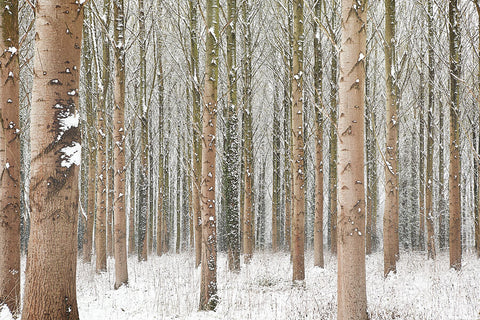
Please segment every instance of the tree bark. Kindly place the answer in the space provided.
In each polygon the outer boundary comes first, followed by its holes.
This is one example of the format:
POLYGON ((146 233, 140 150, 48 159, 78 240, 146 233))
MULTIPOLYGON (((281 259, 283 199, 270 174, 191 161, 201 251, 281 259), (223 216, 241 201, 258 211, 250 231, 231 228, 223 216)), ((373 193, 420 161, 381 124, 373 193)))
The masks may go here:
POLYGON ((250 21, 251 5, 249 0, 244 0, 242 4, 242 13, 244 26, 244 51, 245 55, 244 60, 244 92, 243 101, 244 113, 243 120, 245 123, 244 127, 245 131, 244 133, 245 167, 244 177, 245 181, 244 194, 243 240, 244 246, 244 261, 248 264, 252 258, 255 242, 254 224, 255 220, 254 211, 254 163, 253 154, 252 101, 252 56, 251 52, 252 48, 251 27, 250 21))
POLYGON ((83 4, 53 0, 41 0, 36 2, 35 11, 36 20, 35 25, 36 35, 34 65, 34 78, 32 94, 31 125, 31 175, 30 192, 31 222, 30 239, 27 260, 25 295, 22 319, 79 319, 76 297, 77 227, 79 193, 78 188, 78 175, 81 156, 80 133, 78 126, 78 90, 80 83, 80 60, 82 40, 83 4))
POLYGON ((434 142, 434 99, 434 88, 433 88, 435 77, 435 67, 433 43, 434 36, 433 21, 433 11, 432 0, 428 0, 427 5, 428 41, 428 68, 429 72, 428 91, 427 131, 427 164, 426 187, 426 206, 425 210, 426 214, 427 232, 427 243, 428 259, 435 259, 436 254, 435 247, 434 221, 433 210, 433 164, 434 142))
POLYGON ((461 73, 460 62, 460 47, 459 12, 457 0, 449 0, 449 39, 450 61, 450 154, 449 177, 449 204, 450 222, 449 239, 450 267, 458 271, 461 269, 462 250, 461 243, 461 191, 460 186, 461 182, 460 135, 459 119, 460 117, 460 106, 459 81, 461 73))
POLYGON ((292 84, 292 126, 293 148, 292 160, 293 162, 292 170, 293 176, 293 207, 292 230, 292 249, 293 271, 293 281, 301 281, 305 279, 304 256, 305 224, 305 179, 304 156, 304 141, 303 104, 303 45, 304 41, 303 12, 303 0, 293 0, 293 67, 292 71, 293 75, 292 84))
MULTIPOLYGON (((110 62, 110 50, 107 36, 104 36, 102 50, 103 59, 102 78, 102 92, 98 101, 97 110, 97 199, 95 231, 96 273, 107 271, 106 243, 107 237, 106 233, 107 193, 107 162, 106 154, 107 150, 106 139, 106 113, 108 94, 108 86, 110 82, 110 74, 109 70, 110 62)), ((111 0, 103 0, 103 12, 106 19, 105 21, 106 27, 110 26, 111 14, 111 0)))
POLYGON ((316 136, 315 147, 315 209, 314 232, 314 266, 324 268, 323 240, 323 206, 324 202, 323 179, 323 103, 323 69, 322 60, 321 31, 320 26, 322 13, 321 9, 322 1, 317 1, 315 5, 314 28, 314 61, 315 115, 315 132, 316 136))
POLYGON ((337 169, 339 173, 338 190, 338 307, 337 319, 368 319, 367 308, 366 287, 365 252, 365 198, 364 175, 364 105, 366 34, 367 4, 354 0, 342 0, 342 31, 340 57, 338 140, 339 149, 337 169))
POLYGON ((1 120, 2 125, 0 131, 0 164, 3 168, 0 180, 0 301, 6 305, 15 316, 19 311, 20 305, 20 167, 20 147, 19 96, 20 78, 19 57, 18 53, 19 45, 18 0, 1 0, 0 7, 6 8, 0 16, 0 24, 2 31, 0 35, 0 94, 2 98, 0 102, 1 120))
POLYGON ((385 158, 386 192, 384 218, 384 275, 386 276, 391 272, 396 272, 396 262, 398 258, 399 243, 398 238, 398 210, 399 206, 398 197, 398 109, 396 82, 395 55, 395 28, 396 24, 395 13, 395 0, 387 0, 385 3, 385 39, 386 43, 385 50, 386 99, 387 117, 386 115, 387 127, 386 149, 385 158))
POLYGON ((113 200, 114 210, 114 237, 115 277, 115 289, 128 284, 126 232, 125 193, 126 167, 125 166, 125 128, 124 118, 125 98, 125 65, 124 32, 125 24, 124 15, 124 0, 114 0, 114 16, 115 68, 114 93, 114 110, 113 119, 114 125, 113 130, 115 166, 114 183, 114 196, 113 200))
POLYGON ((240 270, 239 202, 239 175, 238 168, 239 161, 238 128, 237 83, 236 44, 237 5, 235 0, 229 0, 227 4, 227 15, 229 23, 226 29, 227 45, 227 55, 228 91, 228 100, 226 114, 226 129, 224 145, 225 158, 223 174, 224 182, 224 193, 226 205, 226 235, 228 258, 228 265, 230 270, 235 271, 240 270))
POLYGON ((202 169, 201 202, 202 226, 202 247, 201 270, 201 285, 199 310, 215 310, 218 302, 217 289, 217 278, 216 274, 217 266, 216 214, 215 187, 216 149, 216 139, 217 93, 218 74, 219 36, 219 0, 207 0, 206 5, 206 27, 207 31, 206 40, 205 79, 203 121, 202 140, 203 144, 202 155, 202 169))

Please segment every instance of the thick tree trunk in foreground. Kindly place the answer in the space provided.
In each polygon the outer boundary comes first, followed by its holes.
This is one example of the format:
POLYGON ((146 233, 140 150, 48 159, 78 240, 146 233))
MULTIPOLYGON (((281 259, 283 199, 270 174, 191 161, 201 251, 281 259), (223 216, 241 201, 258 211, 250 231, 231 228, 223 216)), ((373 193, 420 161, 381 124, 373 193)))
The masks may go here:
POLYGON ((459 118, 460 120, 459 81, 461 72, 460 59, 460 32, 458 24, 460 16, 457 0, 450 0, 449 5, 449 28, 450 62, 450 155, 449 178, 449 204, 450 224, 449 237, 450 267, 458 271, 461 269, 462 252, 461 241, 461 192, 460 188, 461 180, 460 137, 460 133, 459 118))
POLYGON ((208 31, 206 36, 205 79, 203 120, 202 143, 203 141, 202 159, 201 211, 202 217, 202 247, 201 270, 201 285, 199 310, 215 310, 218 302, 217 289, 217 278, 216 274, 217 266, 217 251, 216 247, 217 243, 216 230, 215 192, 216 142, 215 138, 216 134, 217 98, 219 34, 219 0, 207 0, 206 7, 206 27, 208 31))
POLYGON ((292 156, 293 162, 292 170, 293 176, 293 207, 292 230, 292 250, 293 272, 293 281, 301 280, 305 280, 304 255, 305 223, 305 179, 304 156, 304 140, 303 135, 304 131, 303 116, 303 44, 304 40, 303 23, 303 0, 293 0, 293 9, 294 18, 293 27, 293 64, 292 95, 292 124, 293 152, 292 156))
POLYGON ((2 125, 0 129, 0 165, 3 169, 0 179, 0 303, 4 303, 14 315, 19 311, 20 305, 20 166, 19 89, 20 84, 19 73, 19 60, 18 51, 19 47, 18 8, 18 0, 0 0, 0 7, 5 8, 0 17, 0 25, 2 29, 0 36, 0 100, 1 121, 2 125), (9 10, 5 9, 8 5, 9 10))
POLYGON ((387 134, 385 159, 386 191, 384 221, 384 275, 386 276, 391 272, 396 272, 396 263, 398 255, 398 203, 398 125, 398 107, 396 87, 395 60, 395 0, 387 0, 385 3, 385 39, 386 43, 385 50, 385 74, 387 78, 386 82, 387 134))
POLYGON ((114 41, 116 45, 115 50, 114 108, 113 120, 114 124, 113 130, 115 167, 114 180, 114 195, 113 199, 114 211, 114 246, 115 268, 115 283, 114 288, 117 289, 121 286, 128 284, 127 258, 126 235, 125 184, 126 177, 125 156, 125 124, 124 119, 125 97, 125 61, 124 38, 124 4, 123 0, 114 0, 114 41))
POLYGON ((340 57, 339 105, 338 132, 338 171, 339 175, 338 204, 338 319, 368 319, 367 308, 366 287, 365 252, 365 198, 364 175, 364 106, 366 33, 367 5, 356 0, 342 0, 342 35, 340 57))
POLYGON ((83 5, 73 2, 66 3, 58 0, 41 0, 36 2, 35 12, 36 20, 36 34, 31 117, 31 182, 30 187, 31 227, 27 261, 25 295, 22 319, 79 319, 76 297, 77 231, 78 203, 78 175, 81 156, 80 133, 78 126, 78 94, 80 71, 80 58, 82 41, 83 5))

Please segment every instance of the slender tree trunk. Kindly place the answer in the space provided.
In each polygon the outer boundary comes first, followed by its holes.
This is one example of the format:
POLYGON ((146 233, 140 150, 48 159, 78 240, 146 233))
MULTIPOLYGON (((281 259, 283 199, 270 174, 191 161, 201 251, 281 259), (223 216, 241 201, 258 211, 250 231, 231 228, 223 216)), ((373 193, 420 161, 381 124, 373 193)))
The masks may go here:
POLYGON ((426 187, 426 207, 427 237, 427 241, 428 259, 435 259, 436 254, 435 247, 434 222, 433 209, 433 176, 434 130, 434 90, 433 86, 435 78, 435 72, 434 68, 435 64, 434 57, 433 41, 434 37, 433 20, 433 12, 432 1, 428 0, 427 4, 428 39, 429 40, 428 53, 429 64, 428 67, 429 71, 428 94, 427 128, 428 135, 427 136, 427 164, 426 187))
POLYGON ((198 46, 197 23, 197 0, 189 0, 190 18, 190 33, 191 55, 190 64, 191 70, 193 99, 192 103, 193 115, 193 150, 194 174, 192 187, 193 209, 193 218, 195 226, 195 246, 196 266, 198 267, 201 262, 201 247, 202 243, 201 239, 202 229, 201 225, 200 200, 200 194, 202 159, 202 151, 201 134, 202 126, 201 109, 198 73, 199 75, 199 57, 198 46))
POLYGON ((285 207, 285 245, 289 252, 291 252, 291 202, 292 198, 291 196, 292 192, 291 191, 292 187, 291 180, 291 147, 290 149, 291 141, 291 116, 290 89, 286 89, 292 85, 287 87, 287 83, 290 83, 289 79, 290 77, 288 71, 285 75, 284 86, 284 98, 283 102, 284 114, 284 173, 285 207))
POLYGON ((395 52, 395 28, 396 24, 395 11, 395 0, 387 0, 385 3, 385 39, 386 43, 385 48, 385 68, 386 82, 387 134, 385 159, 386 191, 384 218, 384 275, 386 276, 391 272, 396 272, 396 262, 398 258, 398 210, 399 206, 398 197, 398 116, 398 106, 396 85, 395 52))
POLYGON ((243 99, 244 113, 243 120, 245 123, 244 141, 245 159, 245 168, 244 177, 245 181, 244 198, 244 226, 243 231, 244 253, 244 259, 245 263, 249 263, 252 257, 255 243, 255 228, 254 224, 255 220, 254 211, 254 162, 253 155, 252 100, 252 50, 251 24, 250 9, 251 5, 249 0, 244 0, 242 4, 242 14, 244 26, 244 51, 245 55, 244 60, 244 95, 243 99))
MULTIPOLYGON (((92 63, 94 59, 91 53, 95 48, 89 44, 93 39, 85 29, 84 32, 84 50, 86 47, 84 58, 86 73, 86 87, 89 88, 85 99, 85 106, 87 122, 86 124, 87 128, 84 140, 88 146, 89 154, 87 155, 88 161, 87 192, 86 228, 85 230, 83 246, 83 262, 87 263, 91 263, 93 233, 95 214, 95 198, 96 194, 95 190, 96 184, 96 169, 96 152, 95 117, 95 113, 93 105, 93 92, 98 92, 97 83, 98 82, 92 83, 93 76, 92 71, 95 67, 92 63)), ((91 23, 91 19, 85 19, 91 23)))
POLYGON ((367 309, 365 255, 365 203, 364 170, 364 108, 366 34, 367 6, 365 2, 360 3, 355 0, 342 0, 342 30, 340 60, 339 103, 338 140, 339 148, 337 168, 339 173, 338 204, 338 309, 337 317, 339 320, 346 319, 368 319, 367 309))
POLYGON ((158 209, 157 213, 156 244, 156 251, 158 256, 160 256, 164 253, 163 249, 165 240, 163 236, 164 228, 164 217, 165 213, 164 198, 165 191, 164 172, 165 155, 164 148, 164 106, 164 80, 162 56, 162 48, 160 39, 160 35, 157 35, 158 38, 157 43, 157 69, 159 81, 158 100, 159 113, 158 126, 158 139, 159 149, 158 184, 158 194, 157 205, 158 209))
POLYGON ((274 106, 273 119, 273 153, 272 157, 273 177, 272 202, 272 252, 278 252, 280 244, 279 233, 280 206, 281 188, 280 161, 280 142, 281 137, 280 126, 280 105, 278 99, 278 88, 275 87, 273 108, 274 106))
POLYGON ((446 240, 445 211, 446 205, 444 196, 445 184, 444 172, 445 168, 444 151, 444 116, 443 105, 439 103, 439 137, 440 135, 439 144, 439 182, 439 189, 438 193, 439 195, 439 203, 438 207, 439 215, 438 227, 439 239, 439 248, 442 249, 446 246, 446 240))
POLYGON ((0 16, 0 24, 2 31, 0 35, 0 90, 0 106, 1 114, 0 119, 2 124, 0 132, 0 164, 3 168, 0 179, 0 301, 6 305, 15 316, 20 310, 20 189, 20 127, 19 115, 20 105, 19 96, 20 78, 19 57, 18 53, 19 45, 18 0, 4 0, 0 2, 0 7, 5 8, 0 16))
MULTIPOLYGON (((475 245, 477 257, 480 257, 480 159, 477 157, 480 152, 480 130, 478 130, 479 126, 477 127, 478 137, 478 144, 476 149, 477 151, 476 157, 477 171, 477 183, 476 181, 477 189, 477 195, 476 193, 477 201, 476 206, 477 210, 475 212, 475 245)), ((476 9, 477 13, 477 17, 478 21, 477 22, 479 36, 480 34, 480 1, 475 0, 476 9)), ((478 100, 480 97, 480 68, 479 66, 477 78, 478 84, 478 100)), ((478 42, 478 50, 480 50, 480 36, 478 42)), ((478 65, 480 66, 480 54, 478 57, 478 65)), ((480 114, 479 116, 479 122, 480 120, 480 114)), ((480 106, 479 109, 480 112, 480 106)), ((479 101, 480 105, 480 100, 479 101)))
POLYGON ((206 36, 205 81, 202 140, 203 144, 202 157, 201 210, 202 216, 202 247, 201 270, 201 285, 199 310, 215 310, 218 302, 217 289, 217 278, 216 273, 217 267, 216 230, 215 189, 216 143, 217 89, 218 76, 219 34, 219 0, 207 0, 206 5, 206 28, 208 32, 206 36))
POLYGON ((126 241, 125 185, 126 172, 125 165, 125 127, 124 118, 125 96, 125 61, 124 38, 125 19, 124 18, 124 4, 123 0, 114 0, 114 19, 115 23, 114 30, 115 54, 115 70, 114 111, 113 119, 114 125, 114 132, 113 136, 115 142, 114 149, 115 165, 114 186, 114 239, 115 247, 114 251, 115 259, 115 283, 114 288, 117 289, 121 286, 128 284, 126 241))
MULTIPOLYGON (((330 156, 329 165, 329 188, 330 192, 329 211, 329 236, 330 246, 332 254, 337 254, 337 187, 337 151, 338 153, 337 144, 337 111, 338 107, 337 102, 337 95, 338 89, 337 85, 338 79, 338 53, 335 45, 332 45, 331 77, 330 108, 330 137, 329 152, 330 156)), ((334 0, 333 6, 331 26, 332 30, 336 29, 337 2, 334 0)), ((337 41, 334 30, 331 35, 335 41, 337 41)))
MULTIPOLYGON (((377 162, 376 139, 375 135, 376 131, 376 118, 374 110, 374 103, 369 97, 373 99, 376 95, 376 85, 374 80, 371 97, 369 92, 371 83, 366 76, 365 89, 365 107, 366 111, 365 116, 366 143, 367 179, 367 195, 366 200, 367 212, 366 235, 366 254, 371 254, 375 247, 376 242, 377 202, 377 192, 378 188, 377 183, 378 179, 377 172, 377 162)), ((375 47, 375 53, 373 59, 374 67, 373 65, 374 73, 378 70, 377 65, 377 50, 375 47)), ((366 60, 365 69, 365 74, 370 63, 366 60)))
POLYGON ((303 14, 303 0, 293 0, 293 60, 292 99, 292 124, 293 152, 292 156, 293 164, 292 170, 293 176, 293 208, 292 231, 292 244, 293 278, 294 281, 301 281, 305 279, 304 256, 305 220, 305 179, 304 156, 304 146, 303 99, 303 57, 304 29, 303 23, 304 19, 303 14))
POLYGON ((323 103, 323 69, 322 60, 321 31, 320 26, 322 13, 321 8, 323 1, 317 1, 315 5, 314 26, 314 72, 315 104, 315 132, 316 136, 315 147, 315 209, 314 232, 314 265, 323 268, 324 266, 323 241, 323 206, 324 202, 323 177, 323 103))
POLYGON ((181 243, 181 203, 181 172, 180 163, 182 160, 182 156, 180 150, 181 141, 180 134, 181 136, 180 129, 180 125, 178 125, 177 130, 177 153, 176 182, 176 220, 175 218, 176 226, 175 232, 176 237, 175 246, 175 251, 178 255, 180 253, 181 243))
POLYGON ((80 80, 80 60, 82 40, 83 5, 74 2, 68 3, 56 0, 41 0, 36 2, 35 12, 36 20, 35 26, 36 34, 34 66, 35 71, 32 94, 32 107, 30 115, 31 145, 31 180, 30 187, 31 227, 27 261, 25 295, 22 319, 79 319, 76 296, 77 231, 79 191, 78 186, 78 175, 81 156, 80 133, 78 126, 79 115, 77 111, 80 80))
MULTIPOLYGON (((419 172, 420 170, 419 177, 419 229, 418 246, 419 250, 424 251, 425 249, 425 190, 426 192, 425 183, 425 112, 424 81, 424 73, 422 69, 420 76, 419 97, 419 120, 420 124, 419 133, 419 172)), ((423 61, 424 58, 423 51, 421 55, 423 61)))
POLYGON ((137 222, 139 227, 138 232, 139 239, 138 244, 138 261, 146 261, 148 254, 148 219, 149 214, 148 201, 148 190, 149 186, 148 177, 149 177, 148 162, 149 153, 148 146, 148 118, 147 120, 148 109, 145 98, 146 90, 146 68, 145 25, 144 0, 138 0, 139 10, 139 63, 140 74, 139 77, 139 110, 137 111, 140 116, 141 132, 141 140, 140 159, 141 163, 139 172, 140 180, 138 185, 139 191, 139 209, 138 216, 139 218, 137 222))
MULTIPOLYGON (((95 231, 96 273, 107 271, 107 254, 106 249, 107 231, 106 227, 107 199, 107 161, 106 154, 107 150, 106 139, 106 113, 108 94, 108 86, 110 82, 110 49, 107 36, 105 35, 103 40, 102 53, 103 57, 102 80, 102 91, 97 108, 97 200, 95 231)), ((106 27, 109 28, 111 21, 111 0, 103 0, 103 7, 106 27)))
POLYGON ((458 271, 461 269, 462 250, 461 243, 461 191, 460 186, 461 182, 460 133, 459 121, 460 117, 460 106, 459 81, 461 73, 460 60, 460 47, 459 12, 457 0, 449 0, 449 38, 450 60, 450 154, 449 177, 449 202, 450 224, 449 236, 450 258, 450 267, 458 271))
POLYGON ((224 184, 224 193, 226 205, 226 237, 228 256, 228 265, 230 270, 236 271, 240 270, 240 251, 239 218, 239 176, 238 167, 239 161, 238 128, 237 83, 236 46, 236 37, 237 7, 236 0, 228 0, 227 16, 229 23, 226 29, 227 45, 227 54, 228 92, 228 101, 226 113, 226 129, 224 145, 225 158, 223 174, 224 184))

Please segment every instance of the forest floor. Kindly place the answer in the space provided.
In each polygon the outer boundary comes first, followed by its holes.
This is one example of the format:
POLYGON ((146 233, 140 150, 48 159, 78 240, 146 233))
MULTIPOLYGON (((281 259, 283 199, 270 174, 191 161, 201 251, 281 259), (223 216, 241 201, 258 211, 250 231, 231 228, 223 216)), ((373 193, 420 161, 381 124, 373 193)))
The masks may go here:
MULTIPOLYGON (((94 265, 78 262, 77 294, 80 316, 84 320, 180 319, 336 319, 336 257, 326 254, 325 269, 313 268, 313 254, 309 251, 306 255, 306 280, 303 286, 293 286, 291 280, 291 266, 289 256, 285 253, 256 253, 250 265, 243 265, 240 273, 228 272, 225 255, 220 253, 218 261, 218 287, 221 300, 216 312, 197 312, 201 270, 194 267, 194 257, 193 253, 169 254, 160 257, 152 257, 146 262, 137 262, 136 256, 129 258, 129 286, 113 290, 114 277, 113 260, 109 260, 109 271, 100 275, 95 274, 94 265)), ((383 256, 380 252, 367 257, 367 289, 368 311, 372 319, 480 319, 480 261, 471 253, 464 253, 462 271, 458 272, 449 269, 448 251, 440 253, 435 261, 426 261, 426 254, 402 252, 398 267, 398 273, 383 279, 383 256)), ((0 320, 13 319, 5 309, 0 314, 0 320)))

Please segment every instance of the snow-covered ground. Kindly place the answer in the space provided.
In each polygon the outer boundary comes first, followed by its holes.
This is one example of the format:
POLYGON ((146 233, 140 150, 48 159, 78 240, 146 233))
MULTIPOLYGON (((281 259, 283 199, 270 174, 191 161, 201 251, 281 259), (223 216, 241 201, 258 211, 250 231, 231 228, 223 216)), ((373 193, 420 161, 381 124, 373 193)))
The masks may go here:
MULTIPOLYGON (((198 312, 200 270, 193 266, 194 255, 190 253, 172 254, 151 258, 146 262, 138 263, 135 257, 129 258, 129 287, 113 290, 114 277, 113 261, 109 261, 109 272, 99 275, 95 274, 93 266, 78 262, 77 295, 81 320, 112 319, 118 320, 135 319, 324 319, 336 319, 336 257, 326 255, 326 269, 314 268, 312 253, 306 252, 306 281, 304 287, 292 286, 290 258, 286 253, 256 253, 250 265, 243 265, 240 274, 228 272, 225 255, 219 254, 218 286, 221 301, 216 312, 198 312)), ((462 271, 458 273, 448 268, 448 253, 440 253, 436 261, 426 261, 425 255, 417 253, 402 253, 398 266, 398 273, 383 280, 383 256, 381 252, 367 257, 367 283, 368 309, 372 319, 480 319, 480 261, 472 254, 464 254, 462 271)), ((0 320, 12 319, 4 309, 0 314, 0 320)))

